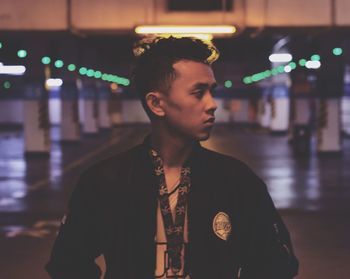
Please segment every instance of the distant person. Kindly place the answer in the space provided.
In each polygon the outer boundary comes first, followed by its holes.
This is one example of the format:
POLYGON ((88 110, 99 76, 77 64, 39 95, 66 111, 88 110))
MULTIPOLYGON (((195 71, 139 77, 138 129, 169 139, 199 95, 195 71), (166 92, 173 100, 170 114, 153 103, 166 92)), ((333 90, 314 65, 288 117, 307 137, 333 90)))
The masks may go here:
POLYGON ((179 278, 194 279, 291 279, 297 274, 298 262, 293 251, 288 231, 275 208, 265 185, 245 164, 234 158, 203 148, 199 142, 208 139, 215 120, 214 113, 217 108, 213 95, 216 83, 211 64, 218 58, 219 53, 215 46, 197 39, 168 37, 141 41, 135 47, 134 84, 143 106, 151 121, 151 131, 140 145, 96 164, 83 173, 70 199, 69 211, 63 220, 46 269, 53 279, 80 279, 100 278, 101 270, 95 263, 95 258, 103 253, 106 263, 105 278, 122 279, 179 278))

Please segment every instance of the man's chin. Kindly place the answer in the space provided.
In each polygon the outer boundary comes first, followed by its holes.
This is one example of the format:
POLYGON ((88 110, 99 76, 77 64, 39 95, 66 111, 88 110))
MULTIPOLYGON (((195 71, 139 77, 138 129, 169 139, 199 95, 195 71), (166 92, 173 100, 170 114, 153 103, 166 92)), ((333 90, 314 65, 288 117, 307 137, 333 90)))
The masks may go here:
POLYGON ((194 132, 193 130, 189 133, 186 134, 186 138, 190 140, 191 141, 204 141, 210 138, 211 129, 203 129, 198 131, 198 130, 194 132))
POLYGON ((197 140, 202 141, 208 140, 210 136, 210 132, 204 132, 202 133, 197 136, 197 140))

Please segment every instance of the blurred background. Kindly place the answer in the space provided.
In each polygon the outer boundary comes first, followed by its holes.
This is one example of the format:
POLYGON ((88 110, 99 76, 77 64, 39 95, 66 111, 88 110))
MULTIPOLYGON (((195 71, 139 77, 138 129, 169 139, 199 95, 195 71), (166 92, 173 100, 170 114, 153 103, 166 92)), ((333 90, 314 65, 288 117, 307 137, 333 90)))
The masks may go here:
MULTIPOLYGON (((299 279, 350 278, 350 6, 350 1, 345 0, 129 0, 0 0, 0 279, 49 278, 43 268, 46 263, 70 194, 82 170, 95 161, 127 149, 141 142, 150 129, 148 118, 142 108, 130 79, 130 68, 133 44, 145 34, 194 36, 213 41, 221 52, 221 58, 213 65, 219 87, 214 96, 218 106, 216 113, 216 125, 209 140, 202 143, 206 147, 233 156, 247 163, 266 183, 275 204, 290 230, 296 253, 300 261, 299 279)), ((97 261, 104 269, 104 260, 101 256, 97 261)))

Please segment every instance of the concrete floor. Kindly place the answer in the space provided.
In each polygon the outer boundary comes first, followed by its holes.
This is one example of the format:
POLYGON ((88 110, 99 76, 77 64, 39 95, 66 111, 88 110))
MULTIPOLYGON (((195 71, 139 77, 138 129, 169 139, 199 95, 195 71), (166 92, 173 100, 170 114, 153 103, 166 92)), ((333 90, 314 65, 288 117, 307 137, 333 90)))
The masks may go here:
MULTIPOLYGON (((268 185, 271 196, 290 230, 296 253, 300 261, 300 273, 297 279, 350 279, 350 138, 343 141, 343 152, 341 156, 316 156, 314 148, 310 157, 298 158, 294 156, 286 136, 272 136, 264 131, 239 128, 232 128, 228 126, 216 126, 210 139, 202 144, 207 147, 236 157, 244 161, 260 175, 268 185)), ((53 140, 50 157, 23 157, 23 134, 20 129, 0 129, 0 279, 19 279, 26 278, 45 279, 49 278, 43 269, 49 255, 64 208, 81 170, 91 162, 128 148, 141 141, 143 136, 149 131, 149 126, 135 126, 122 126, 93 137, 86 137, 78 144, 60 144, 59 139, 59 129, 55 126, 51 131, 53 140)), ((103 259, 99 258, 99 263, 103 266, 103 259)))

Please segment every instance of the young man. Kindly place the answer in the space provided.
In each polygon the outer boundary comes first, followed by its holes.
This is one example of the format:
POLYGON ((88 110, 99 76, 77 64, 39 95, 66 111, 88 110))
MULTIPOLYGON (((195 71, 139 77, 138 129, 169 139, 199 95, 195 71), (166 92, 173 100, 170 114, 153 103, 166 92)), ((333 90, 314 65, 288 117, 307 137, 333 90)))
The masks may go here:
POLYGON ((208 139, 215 119, 214 114, 217 106, 212 95, 216 82, 211 65, 220 55, 215 47, 196 39, 169 37, 141 43, 135 47, 136 59, 133 81, 140 96, 143 106, 151 120, 151 132, 144 140, 142 144, 95 165, 82 174, 69 202, 69 212, 62 225, 46 268, 54 279, 100 278, 100 270, 93 260, 100 255, 104 255, 107 268, 105 278, 136 279, 167 278, 207 279, 291 279, 297 274, 298 262, 294 255, 288 232, 275 208, 264 184, 246 165, 234 158, 203 148, 199 142, 208 139))

